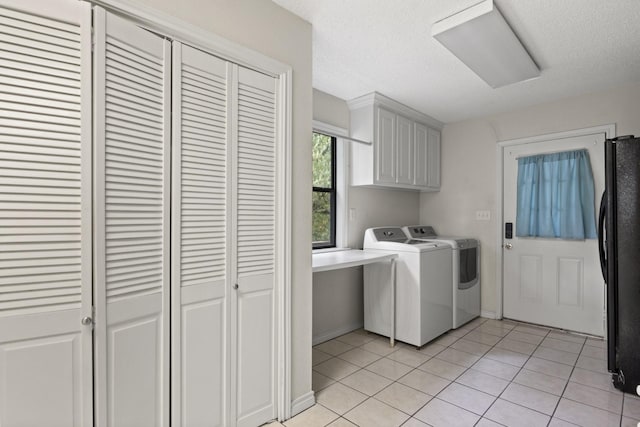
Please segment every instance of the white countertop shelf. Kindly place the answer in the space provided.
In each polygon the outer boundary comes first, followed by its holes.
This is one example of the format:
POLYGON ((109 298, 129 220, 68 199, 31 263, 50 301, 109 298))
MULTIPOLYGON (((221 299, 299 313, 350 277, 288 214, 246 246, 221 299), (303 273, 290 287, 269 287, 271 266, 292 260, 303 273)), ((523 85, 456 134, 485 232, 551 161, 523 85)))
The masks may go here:
POLYGON ((397 254, 380 253, 373 251, 350 249, 330 252, 316 253, 312 255, 312 272, 320 272, 340 269, 360 266, 372 263, 383 262, 397 258, 397 254))

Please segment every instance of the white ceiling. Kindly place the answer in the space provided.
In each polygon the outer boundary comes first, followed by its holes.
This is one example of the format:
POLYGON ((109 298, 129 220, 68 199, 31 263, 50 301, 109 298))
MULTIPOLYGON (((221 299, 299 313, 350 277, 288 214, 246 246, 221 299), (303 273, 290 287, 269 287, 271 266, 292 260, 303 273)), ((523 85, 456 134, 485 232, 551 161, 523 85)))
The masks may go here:
POLYGON ((479 2, 479 0, 272 0, 313 25, 313 84, 315 88, 346 100, 377 91, 443 122, 453 122, 515 109, 602 90, 606 88, 640 81, 640 0, 494 0, 498 7, 542 70, 541 78, 496 89, 491 88, 431 36, 431 27, 433 23, 479 2))

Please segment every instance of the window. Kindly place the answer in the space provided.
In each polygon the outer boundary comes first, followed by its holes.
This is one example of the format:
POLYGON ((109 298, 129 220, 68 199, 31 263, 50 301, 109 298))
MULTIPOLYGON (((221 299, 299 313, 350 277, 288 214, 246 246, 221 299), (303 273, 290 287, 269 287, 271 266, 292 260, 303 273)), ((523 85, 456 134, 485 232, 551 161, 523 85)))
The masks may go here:
POLYGON ((313 249, 336 247, 336 137, 314 132, 313 137, 313 146, 312 150, 313 164, 312 227, 312 233, 313 249))

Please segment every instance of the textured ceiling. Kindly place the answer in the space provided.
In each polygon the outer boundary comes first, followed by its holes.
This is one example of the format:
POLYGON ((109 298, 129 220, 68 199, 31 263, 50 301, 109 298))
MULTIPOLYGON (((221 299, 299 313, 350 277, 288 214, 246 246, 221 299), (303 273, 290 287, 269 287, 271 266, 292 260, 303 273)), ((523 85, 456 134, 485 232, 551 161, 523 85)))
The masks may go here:
POLYGON ((431 36, 431 27, 433 23, 475 4, 479 0, 272 0, 313 25, 313 84, 315 88, 346 100, 376 91, 444 122, 453 122, 515 109, 602 90, 606 88, 640 81, 640 0, 494 0, 498 7, 542 70, 541 78, 496 89, 491 88, 431 36))

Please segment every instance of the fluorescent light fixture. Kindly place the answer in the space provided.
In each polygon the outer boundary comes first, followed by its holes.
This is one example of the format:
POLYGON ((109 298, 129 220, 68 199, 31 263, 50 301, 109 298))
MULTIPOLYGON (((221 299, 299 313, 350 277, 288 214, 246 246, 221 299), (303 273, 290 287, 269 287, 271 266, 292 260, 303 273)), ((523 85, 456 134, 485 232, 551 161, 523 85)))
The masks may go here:
POLYGON ((435 23, 432 28, 432 36, 448 49, 480 77, 492 87, 496 88, 518 82, 535 78, 541 74, 539 69, 509 25, 491 0, 485 0, 478 4, 435 23))

